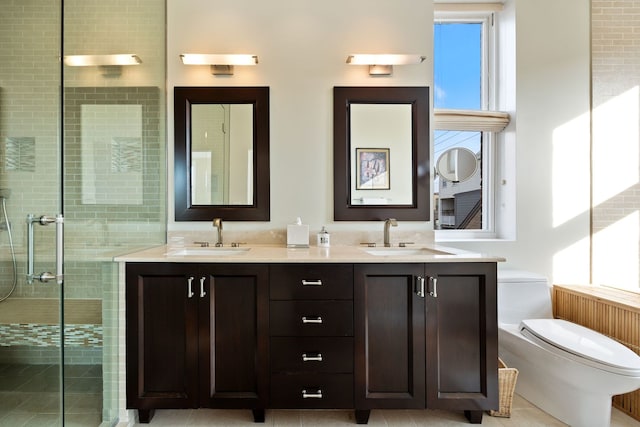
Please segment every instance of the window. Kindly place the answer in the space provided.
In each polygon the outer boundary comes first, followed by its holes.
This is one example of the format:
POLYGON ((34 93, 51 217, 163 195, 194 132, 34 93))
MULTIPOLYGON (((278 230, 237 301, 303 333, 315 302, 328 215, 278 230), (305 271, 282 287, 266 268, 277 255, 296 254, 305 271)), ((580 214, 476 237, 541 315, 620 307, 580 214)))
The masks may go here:
POLYGON ((494 63, 495 59, 495 27, 493 11, 465 12, 443 11, 436 10, 434 27, 434 130, 434 164, 438 170, 434 182, 434 226, 438 240, 449 239, 455 235, 462 239, 495 237, 494 203, 496 130, 503 128, 508 121, 508 114, 491 112, 495 107, 494 63), (461 169, 466 164, 466 173, 461 169), (446 172, 456 171, 454 175, 446 172))

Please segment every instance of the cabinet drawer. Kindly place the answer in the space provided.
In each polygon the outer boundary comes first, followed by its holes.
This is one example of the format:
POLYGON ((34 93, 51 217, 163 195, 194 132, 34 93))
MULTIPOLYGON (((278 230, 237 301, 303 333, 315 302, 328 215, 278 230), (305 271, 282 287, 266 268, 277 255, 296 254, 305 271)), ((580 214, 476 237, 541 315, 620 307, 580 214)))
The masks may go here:
POLYGON ((270 269, 270 299, 275 300, 293 300, 297 299, 304 300, 329 299, 353 299, 353 266, 346 264, 288 264, 286 265, 272 265, 270 269))
POLYGON ((274 374, 271 380, 271 408, 287 408, 296 409, 303 408, 316 409, 320 408, 327 409, 353 408, 353 374, 298 374, 294 375, 274 374))
POLYGON ((353 336, 353 301, 270 301, 270 326, 271 336, 353 336))
POLYGON ((272 337, 271 342, 271 372, 307 372, 330 373, 353 373, 353 338, 347 337, 272 337))

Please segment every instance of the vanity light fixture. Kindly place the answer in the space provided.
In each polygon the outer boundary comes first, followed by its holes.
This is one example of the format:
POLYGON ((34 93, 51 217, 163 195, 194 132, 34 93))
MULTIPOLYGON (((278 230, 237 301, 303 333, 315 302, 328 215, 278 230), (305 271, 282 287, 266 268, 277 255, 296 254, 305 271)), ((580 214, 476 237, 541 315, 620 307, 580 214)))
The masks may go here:
POLYGON ((78 67, 87 66, 97 66, 101 71, 103 76, 108 77, 116 77, 121 75, 122 70, 122 66, 129 65, 138 65, 142 63, 141 59, 136 54, 105 54, 101 55, 69 55, 64 57, 64 64, 68 66, 78 67))
POLYGON ((347 57, 346 63, 353 65, 369 65, 369 74, 375 76, 385 76, 392 75, 393 71, 393 65, 421 64, 427 57, 416 54, 352 54, 347 57))
POLYGON ((256 55, 246 54, 181 54, 180 57, 184 65, 211 65, 211 73, 214 75, 234 75, 234 65, 240 65, 245 66, 258 64, 258 58, 256 55))

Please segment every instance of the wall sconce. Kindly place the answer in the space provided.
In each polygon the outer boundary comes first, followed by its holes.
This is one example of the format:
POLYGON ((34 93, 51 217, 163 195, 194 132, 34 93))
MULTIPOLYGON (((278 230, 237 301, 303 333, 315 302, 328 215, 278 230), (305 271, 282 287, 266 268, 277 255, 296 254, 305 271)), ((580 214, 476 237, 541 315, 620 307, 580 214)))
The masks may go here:
POLYGON ((354 54, 348 56, 346 62, 347 64, 356 65, 369 65, 369 75, 376 76, 385 76, 392 75, 393 71, 393 65, 397 65, 418 64, 423 62, 427 57, 415 54, 354 54))
POLYGON ((70 55, 64 57, 64 64, 70 66, 98 66, 103 76, 108 77, 116 77, 121 75, 122 71, 122 66, 129 65, 138 65, 142 63, 141 59, 136 54, 106 54, 104 55, 70 55))
POLYGON ((258 58, 256 55, 246 54, 181 54, 180 57, 184 65, 211 65, 211 73, 214 75, 234 75, 234 65, 254 65, 258 64, 258 58))

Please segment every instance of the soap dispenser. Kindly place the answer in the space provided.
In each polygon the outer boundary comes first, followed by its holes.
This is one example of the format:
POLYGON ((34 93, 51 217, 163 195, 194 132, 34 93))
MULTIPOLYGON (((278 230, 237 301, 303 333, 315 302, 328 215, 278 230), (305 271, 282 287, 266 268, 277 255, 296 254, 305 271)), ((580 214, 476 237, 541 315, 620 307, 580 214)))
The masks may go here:
POLYGON ((330 235, 326 229, 324 225, 321 230, 317 235, 317 246, 320 247, 330 247, 330 235))

